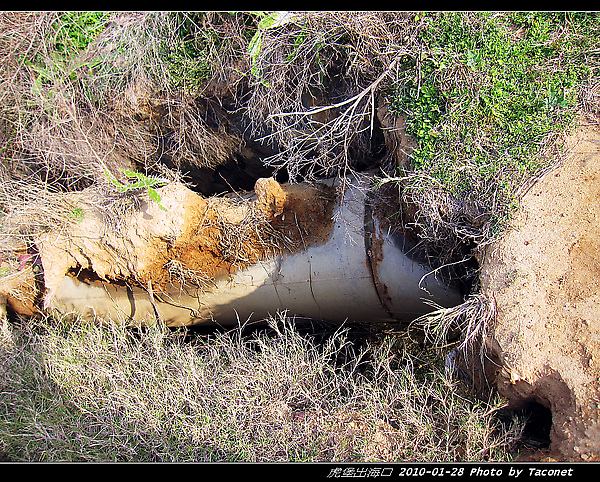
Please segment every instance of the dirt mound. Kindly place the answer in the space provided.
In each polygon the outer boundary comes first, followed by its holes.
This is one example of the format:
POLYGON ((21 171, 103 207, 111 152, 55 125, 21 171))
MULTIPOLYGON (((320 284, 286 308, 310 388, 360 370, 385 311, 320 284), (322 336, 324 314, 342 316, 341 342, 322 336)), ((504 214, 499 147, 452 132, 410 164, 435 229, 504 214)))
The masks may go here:
POLYGON ((534 401, 548 407, 552 412, 551 450, 556 460, 600 460, 600 424, 598 402, 600 390, 600 126, 581 123, 576 132, 566 140, 570 154, 560 166, 548 173, 525 194, 513 228, 502 240, 488 247, 483 260, 481 279, 483 292, 495 298, 497 309, 497 320, 493 333, 503 365, 497 379, 498 389, 516 409, 534 401))

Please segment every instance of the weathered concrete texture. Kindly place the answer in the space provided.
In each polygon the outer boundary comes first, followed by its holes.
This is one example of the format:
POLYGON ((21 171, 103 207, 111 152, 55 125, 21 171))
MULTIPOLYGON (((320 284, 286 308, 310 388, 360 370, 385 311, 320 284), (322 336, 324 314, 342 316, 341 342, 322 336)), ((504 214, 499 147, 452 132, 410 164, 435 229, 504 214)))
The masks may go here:
POLYGON ((560 166, 548 173, 526 193, 511 231, 501 240, 488 248, 483 261, 481 277, 483 293, 496 299, 498 317, 493 335, 504 363, 497 380, 498 391, 510 400, 512 407, 521 406, 532 399, 552 409, 551 448, 555 460, 600 460, 600 230, 600 128, 596 125, 581 125, 568 140, 570 155, 560 166))

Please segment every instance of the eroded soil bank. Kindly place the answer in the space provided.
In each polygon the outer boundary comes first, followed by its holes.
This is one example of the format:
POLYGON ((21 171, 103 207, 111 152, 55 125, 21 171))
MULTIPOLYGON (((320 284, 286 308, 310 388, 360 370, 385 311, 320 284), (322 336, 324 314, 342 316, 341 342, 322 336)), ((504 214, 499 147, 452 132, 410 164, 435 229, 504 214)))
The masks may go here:
POLYGON ((600 461, 600 297, 600 126, 582 123, 566 141, 570 154, 560 166, 548 173, 525 194, 511 230, 498 242, 488 247, 482 263, 481 279, 483 292, 494 298, 497 306, 497 319, 493 331, 499 357, 504 365, 498 374, 497 383, 499 392, 508 399, 514 408, 523 407, 532 400, 551 409, 552 418, 550 460, 571 460, 600 461))
POLYGON ((264 320, 278 311, 287 311, 297 317, 341 323, 346 321, 379 322, 409 322, 433 309, 431 303, 443 306, 455 306, 462 301, 460 289, 442 276, 431 276, 432 270, 413 250, 412 244, 387 221, 399 211, 398 195, 385 194, 356 179, 344 186, 335 179, 317 183, 281 184, 271 177, 257 179, 253 191, 204 198, 177 181, 159 189, 159 200, 138 192, 138 197, 127 199, 129 208, 119 215, 99 208, 93 191, 73 192, 69 199, 80 210, 78 221, 45 232, 37 238, 31 259, 1 283, 0 290, 8 299, 12 310, 29 315, 39 310, 76 315, 93 322, 99 320, 132 323, 163 323, 170 327, 199 325, 228 326, 264 320), (30 292, 17 291, 22 288, 30 282, 30 292))
MULTIPOLYGON (((497 317, 491 331, 498 361, 496 383, 499 393, 509 400, 511 408, 519 409, 534 401, 548 408, 552 416, 550 452, 536 455, 551 460, 600 461, 600 411, 598 407, 600 383, 600 127, 583 123, 567 141, 570 154, 559 167, 546 174, 525 194, 511 230, 499 241, 489 246, 481 261, 481 293, 495 300, 497 317)), ((161 204, 146 198, 118 227, 107 225, 91 194, 84 191, 71 194, 81 208, 81 220, 69 227, 48 232, 38 238, 33 254, 24 247, 18 272, 2 278, 0 301, 25 316, 38 312, 43 301, 48 302, 65 277, 90 275, 114 283, 132 283, 159 294, 167 285, 206 287, 218 276, 227 275, 276 252, 293 252, 327 239, 333 227, 334 190, 326 185, 280 184, 271 178, 260 178, 253 192, 225 197, 204 197, 175 182, 160 189, 161 204)))
POLYGON ((3 277, 0 289, 5 302, 16 312, 30 316, 50 304, 57 289, 67 276, 93 278, 113 283, 129 283, 159 293, 168 287, 208 287, 218 276, 225 276, 274 253, 295 251, 326 239, 332 227, 332 208, 335 197, 333 188, 325 185, 281 185, 272 178, 261 178, 256 181, 255 190, 244 195, 203 197, 182 184, 174 182, 160 189, 161 203, 143 197, 140 206, 123 216, 118 226, 108 222, 97 204, 93 192, 73 192, 71 201, 80 208, 80 220, 72 225, 46 232, 36 240, 34 250, 12 275, 3 277))

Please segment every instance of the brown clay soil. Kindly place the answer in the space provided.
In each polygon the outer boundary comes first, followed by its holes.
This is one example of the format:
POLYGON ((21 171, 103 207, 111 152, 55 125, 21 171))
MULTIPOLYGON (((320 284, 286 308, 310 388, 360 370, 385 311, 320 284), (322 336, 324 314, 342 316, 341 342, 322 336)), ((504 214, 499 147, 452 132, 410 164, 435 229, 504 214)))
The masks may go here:
POLYGON ((481 278, 483 292, 496 299, 497 321, 493 333, 503 367, 497 379, 498 391, 509 400, 512 407, 518 408, 533 400, 549 408, 552 414, 550 460, 600 460, 600 271, 600 125, 582 123, 567 140, 569 156, 554 169, 546 174, 525 194, 511 230, 499 241, 489 246, 483 259, 481 278))
POLYGON ((202 197, 177 181, 160 189, 161 204, 149 200, 123 220, 118 230, 108 227, 98 209, 80 193, 83 217, 79 223, 44 234, 36 243, 43 268, 47 303, 67 274, 90 273, 103 280, 133 283, 159 291, 168 285, 202 285, 282 250, 292 251, 326 238, 333 227, 331 215, 334 198, 332 188, 322 185, 281 185, 272 178, 261 178, 256 181, 254 192, 245 197, 202 197))

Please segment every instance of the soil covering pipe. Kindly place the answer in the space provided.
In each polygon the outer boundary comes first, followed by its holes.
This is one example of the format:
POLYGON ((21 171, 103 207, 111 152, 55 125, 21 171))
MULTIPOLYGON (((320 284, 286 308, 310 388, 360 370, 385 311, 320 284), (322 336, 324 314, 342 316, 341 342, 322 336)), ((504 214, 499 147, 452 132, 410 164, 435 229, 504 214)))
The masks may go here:
POLYGON ((57 290, 54 306, 62 311, 75 311, 85 316, 118 319, 124 317, 146 322, 157 312, 168 326, 198 325, 215 322, 226 327, 249 321, 258 321, 285 309, 290 315, 341 322, 348 321, 374 322, 409 321, 431 310, 428 300, 443 306, 454 306, 462 303, 459 291, 436 277, 430 268, 406 254, 406 241, 400 234, 390 232, 385 226, 365 191, 351 186, 337 203, 334 227, 326 242, 292 253, 282 253, 256 263, 216 281, 211 289, 181 290, 178 286, 171 291, 149 294, 147 290, 98 280, 87 282, 67 276, 57 290))

